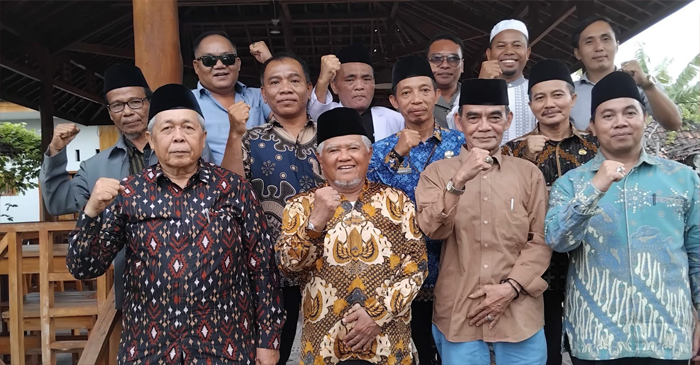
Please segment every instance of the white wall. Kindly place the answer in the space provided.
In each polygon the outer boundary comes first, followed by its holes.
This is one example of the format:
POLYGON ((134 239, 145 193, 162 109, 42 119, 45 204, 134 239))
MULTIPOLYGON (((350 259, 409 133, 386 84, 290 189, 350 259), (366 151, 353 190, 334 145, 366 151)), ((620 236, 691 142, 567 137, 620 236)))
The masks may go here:
MULTIPOLYGON (((14 219, 12 223, 25 222, 34 222, 40 220, 41 212, 41 204, 39 187, 26 191, 24 195, 12 196, 0 196, 0 212, 10 215, 14 219), (6 211, 6 203, 19 205, 6 211)), ((95 126, 83 126, 79 125, 81 131, 67 147, 67 156, 68 160, 67 171, 77 171, 81 162, 95 155, 99 146, 99 129, 95 126), (76 151, 80 151, 80 160, 77 159, 76 151)), ((0 121, 5 122, 26 123, 28 130, 32 130, 40 136, 40 127, 39 112, 18 112, 16 113, 6 113, 0 114, 0 121)), ((59 118, 54 118, 54 125, 67 122, 59 118)), ((1 217, 0 223, 8 223, 7 218, 1 217)))

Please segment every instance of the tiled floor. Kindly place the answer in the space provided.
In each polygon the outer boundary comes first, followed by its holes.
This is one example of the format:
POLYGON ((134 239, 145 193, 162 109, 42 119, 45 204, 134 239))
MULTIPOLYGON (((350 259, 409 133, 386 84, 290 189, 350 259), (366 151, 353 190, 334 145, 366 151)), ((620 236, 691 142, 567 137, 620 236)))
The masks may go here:
MULTIPOLYGON (((299 365, 300 344, 301 330, 302 319, 300 314, 299 319, 300 317, 297 327, 297 332, 290 357, 287 362, 287 365, 299 365)), ((57 356, 57 365, 71 365, 71 358, 70 354, 57 356)), ((572 365, 568 354, 564 354, 562 365, 572 365)))

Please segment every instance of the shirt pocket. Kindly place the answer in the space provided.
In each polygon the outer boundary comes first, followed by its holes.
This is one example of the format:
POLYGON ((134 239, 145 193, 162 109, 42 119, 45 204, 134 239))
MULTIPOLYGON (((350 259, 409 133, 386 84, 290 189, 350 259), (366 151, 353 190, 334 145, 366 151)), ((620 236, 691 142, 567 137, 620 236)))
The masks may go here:
POLYGON ((647 199, 647 202, 658 218, 682 218, 686 210, 688 204, 688 200, 685 197, 678 195, 659 193, 651 193, 647 199))
POLYGON ((514 252, 519 253, 523 246, 528 241, 529 227, 529 218, 525 204, 519 194, 506 194, 495 208, 500 217, 498 224, 495 228, 504 243, 508 248, 514 252))

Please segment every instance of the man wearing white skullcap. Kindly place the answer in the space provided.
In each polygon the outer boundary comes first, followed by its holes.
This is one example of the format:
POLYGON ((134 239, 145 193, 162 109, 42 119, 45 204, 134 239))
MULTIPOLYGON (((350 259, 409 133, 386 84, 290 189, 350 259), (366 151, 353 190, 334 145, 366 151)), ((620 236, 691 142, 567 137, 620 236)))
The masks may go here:
MULTIPOLYGON (((533 130, 536 124, 536 120, 528 105, 529 100, 527 92, 528 86, 528 80, 523 77, 523 70, 530 56, 529 37, 526 25, 519 20, 509 19, 500 22, 493 27, 490 34, 490 46, 486 51, 487 60, 482 63, 479 78, 486 79, 500 78, 506 80, 508 88, 509 106, 514 115, 511 125, 508 130, 504 131, 502 145, 509 141, 528 133, 533 130)), ((454 128, 454 120, 453 115, 456 109, 448 115, 449 128, 454 128)))

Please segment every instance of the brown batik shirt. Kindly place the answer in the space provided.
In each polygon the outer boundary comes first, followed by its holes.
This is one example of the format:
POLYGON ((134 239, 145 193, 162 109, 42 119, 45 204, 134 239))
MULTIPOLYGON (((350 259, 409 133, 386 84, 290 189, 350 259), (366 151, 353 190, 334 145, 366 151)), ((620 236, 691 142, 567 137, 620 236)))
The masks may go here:
POLYGON ((300 364, 334 364, 347 360, 364 360, 374 364, 411 364, 411 304, 427 275, 427 256, 424 240, 415 220, 415 209, 412 200, 400 190, 378 183, 366 182, 360 195, 354 204, 344 199, 322 233, 310 231, 306 229, 314 201, 316 188, 298 195, 289 201, 283 215, 282 233, 275 249, 279 267, 283 273, 301 278, 303 320, 300 364), (343 324, 342 318, 362 307, 381 328, 369 351, 354 351, 341 340, 352 329, 355 323, 343 324))

